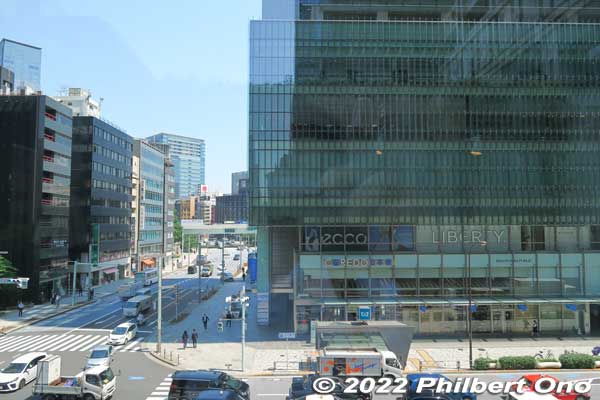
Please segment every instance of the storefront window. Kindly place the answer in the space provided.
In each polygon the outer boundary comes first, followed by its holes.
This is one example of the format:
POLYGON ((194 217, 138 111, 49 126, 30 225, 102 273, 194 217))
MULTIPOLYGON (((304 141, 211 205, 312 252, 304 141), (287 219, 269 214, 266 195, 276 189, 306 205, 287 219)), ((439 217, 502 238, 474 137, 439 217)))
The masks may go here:
POLYGON ((392 227, 392 242, 393 250, 398 252, 403 251, 415 251, 414 236, 414 226, 405 225, 403 226, 396 226, 392 227))
POLYGON ((543 304, 539 306, 540 308, 540 318, 539 322, 540 326, 540 331, 545 333, 554 332, 560 332, 562 328, 561 310, 562 306, 561 304, 543 304))
POLYGON ((539 305, 523 304, 517 304, 515 308, 515 322, 513 328, 515 333, 520 333, 531 334, 533 327, 533 320, 537 321, 539 327, 539 313, 539 305))
POLYGON ((369 251, 374 252, 389 252, 391 248, 391 243, 390 226, 369 226, 369 251))
POLYGON ((308 306, 303 306, 299 305, 297 308, 296 321, 297 319, 297 332, 300 334, 305 334, 309 333, 311 321, 320 320, 320 314, 321 306, 316 305, 308 306))
POLYGON ((472 314, 472 331, 479 333, 489 333, 491 330, 491 310, 489 305, 477 305, 475 310, 472 314))
POLYGON ((409 326, 419 327, 419 315, 420 311, 419 311, 417 306, 406 306, 401 304, 397 306, 396 316, 397 314, 397 320, 409 326))
POLYGON ((450 297, 461 296, 465 295, 465 257, 462 255, 445 255, 443 259, 444 261, 444 268, 443 272, 444 276, 444 295, 450 297))
POLYGON ((577 295, 582 295, 582 284, 581 267, 569 267, 563 266, 562 272, 564 285, 564 296, 577 295))
POLYGON ((441 257, 437 255, 421 255, 420 257, 419 280, 420 287, 419 296, 441 296, 441 257))
POLYGON ((341 321, 346 320, 345 306, 324 306, 322 312, 322 321, 341 321))
POLYGON ((369 272, 368 268, 362 268, 347 268, 346 273, 346 296, 349 298, 367 298, 369 295, 369 272))
POLYGON ((396 305, 393 304, 389 305, 385 304, 387 305, 376 305, 375 308, 375 319, 378 320, 396 320, 396 305))
POLYGON ((327 268, 325 265, 322 270, 322 296, 326 298, 344 298, 345 279, 344 278, 344 269, 342 268, 337 269, 327 268))
POLYGON ((514 293, 515 296, 535 296, 537 293, 537 281, 536 270, 533 265, 529 264, 530 259, 528 257, 525 263, 520 264, 515 261, 515 266, 514 293))

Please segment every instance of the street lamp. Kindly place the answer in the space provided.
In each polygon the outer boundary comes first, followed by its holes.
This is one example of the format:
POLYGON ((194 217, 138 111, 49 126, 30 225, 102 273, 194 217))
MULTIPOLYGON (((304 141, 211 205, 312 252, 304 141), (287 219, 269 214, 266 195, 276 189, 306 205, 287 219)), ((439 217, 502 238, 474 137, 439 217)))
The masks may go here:
POLYGON ((471 255, 473 247, 476 245, 483 247, 487 246, 487 241, 479 241, 475 243, 471 243, 469 250, 466 254, 467 260, 467 285, 468 307, 468 320, 467 318, 468 326, 469 352, 469 368, 472 369, 473 367, 473 354, 472 331, 472 294, 471 271, 471 255))

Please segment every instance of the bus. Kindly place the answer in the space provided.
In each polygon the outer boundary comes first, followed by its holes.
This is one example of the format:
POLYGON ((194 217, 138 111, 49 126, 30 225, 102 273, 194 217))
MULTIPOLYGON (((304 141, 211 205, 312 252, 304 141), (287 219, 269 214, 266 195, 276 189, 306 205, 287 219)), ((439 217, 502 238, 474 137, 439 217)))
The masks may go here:
POLYGON ((144 286, 148 286, 158 282, 158 274, 157 269, 148 269, 143 271, 135 273, 135 281, 138 282, 142 282, 144 286))

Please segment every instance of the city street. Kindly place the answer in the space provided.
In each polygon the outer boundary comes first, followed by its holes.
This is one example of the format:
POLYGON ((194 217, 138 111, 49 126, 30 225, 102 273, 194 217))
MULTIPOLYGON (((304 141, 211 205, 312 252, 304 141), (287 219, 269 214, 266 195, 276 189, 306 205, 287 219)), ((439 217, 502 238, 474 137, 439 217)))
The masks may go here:
MULTIPOLYGON (((48 319, 0 337, 0 368, 4 367, 18 356, 34 351, 41 351, 62 356, 62 375, 76 374, 82 370, 90 349, 97 345, 106 343, 109 332, 120 323, 135 320, 121 316, 124 302, 115 294, 103 298, 91 304, 48 319)), ((143 341, 156 329, 156 313, 152 313, 146 325, 139 327, 136 339, 125 345, 115 347, 113 369, 116 374, 121 372, 115 398, 139 399, 157 392, 156 388, 167 379, 173 369, 162 365, 146 354, 147 350, 143 341), (128 385, 127 381, 135 381, 135 385, 128 385)), ((198 274, 188 275, 186 267, 163 278, 163 318, 165 322, 175 318, 176 312, 180 312, 187 306, 197 305, 198 274), (179 303, 176 307, 174 286, 178 286, 179 303)), ((202 278, 203 291, 210 287, 219 287, 220 283, 216 271, 221 259, 221 249, 208 249, 203 252, 215 266, 215 273, 209 278, 202 278)), ((226 269, 235 274, 241 262, 233 260, 233 255, 239 251, 233 248, 226 248, 226 269)), ((32 384, 28 384, 23 390, 8 394, 2 394, 2 399, 31 399, 32 384)), ((156 293, 158 284, 149 287, 156 293)), ((246 251, 242 259, 246 260, 246 251)))

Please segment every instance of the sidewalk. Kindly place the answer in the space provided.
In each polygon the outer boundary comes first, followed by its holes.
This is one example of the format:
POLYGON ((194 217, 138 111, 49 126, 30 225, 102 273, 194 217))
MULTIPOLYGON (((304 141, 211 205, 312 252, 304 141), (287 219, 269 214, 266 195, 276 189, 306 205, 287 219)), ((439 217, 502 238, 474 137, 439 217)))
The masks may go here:
POLYGON ((94 287, 94 301, 88 301, 87 293, 85 290, 83 295, 75 297, 75 306, 72 305, 73 301, 71 295, 67 296, 61 297, 58 308, 55 304, 46 303, 37 305, 27 305, 24 310, 23 317, 18 317, 18 310, 12 310, 0 312, 0 332, 6 333, 48 318, 58 314, 64 313, 72 309, 77 308, 109 295, 115 293, 120 285, 133 281, 133 278, 118 280, 99 286, 94 287))

